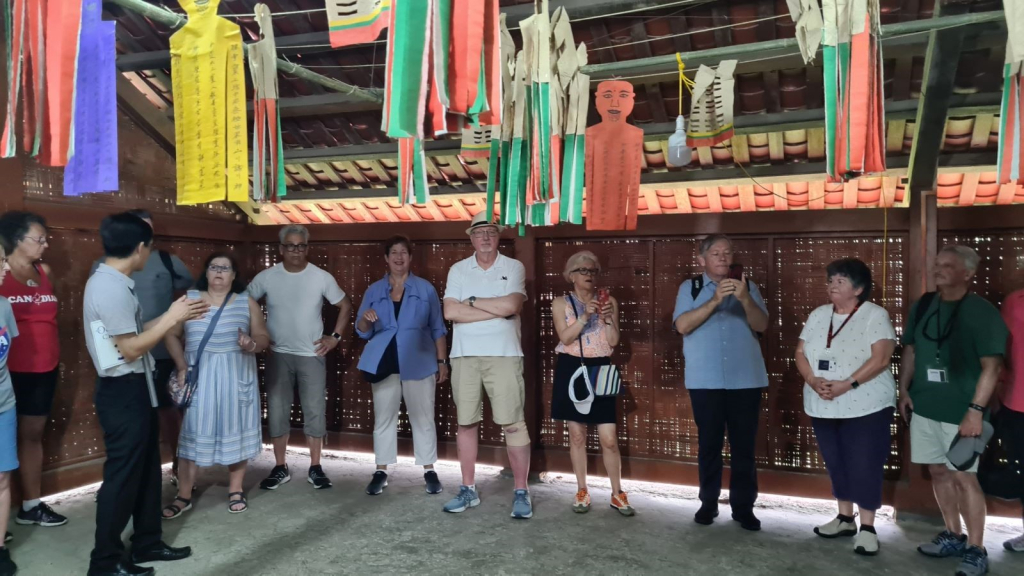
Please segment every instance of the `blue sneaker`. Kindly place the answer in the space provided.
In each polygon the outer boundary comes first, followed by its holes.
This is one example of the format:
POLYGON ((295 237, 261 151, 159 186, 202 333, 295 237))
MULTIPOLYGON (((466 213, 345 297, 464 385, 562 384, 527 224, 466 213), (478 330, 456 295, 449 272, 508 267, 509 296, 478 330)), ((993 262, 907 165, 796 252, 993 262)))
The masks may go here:
POLYGON ((940 558, 959 556, 963 556, 966 546, 966 535, 957 536, 947 530, 939 534, 929 543, 918 546, 918 551, 923 554, 928 556, 940 558))
POLYGON ((988 559, 986 550, 984 548, 975 546, 968 546, 964 552, 961 562, 956 571, 956 576, 982 576, 988 572, 988 559))
POLYGON ((475 490, 465 485, 460 485, 459 493, 451 500, 445 504, 443 510, 450 513, 460 513, 472 507, 478 506, 480 502, 479 496, 475 490))
POLYGON ((515 489, 514 494, 513 509, 511 515, 512 518, 519 519, 528 519, 533 516, 532 503, 530 496, 529 491, 525 489, 515 489))

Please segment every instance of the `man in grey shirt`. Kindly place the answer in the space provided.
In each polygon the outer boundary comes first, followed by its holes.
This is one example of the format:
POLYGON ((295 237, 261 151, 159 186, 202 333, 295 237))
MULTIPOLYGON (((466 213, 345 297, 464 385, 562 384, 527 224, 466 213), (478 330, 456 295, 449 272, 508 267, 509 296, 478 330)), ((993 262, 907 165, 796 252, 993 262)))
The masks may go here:
POLYGON ((136 564, 184 559, 192 553, 190 548, 172 548, 162 541, 159 440, 156 408, 157 400, 152 378, 153 360, 149 353, 166 334, 180 323, 203 316, 209 307, 202 302, 179 299, 163 315, 144 325, 134 282, 128 275, 142 270, 150 256, 153 230, 146 222, 132 214, 122 213, 106 217, 99 228, 106 258, 86 284, 83 300, 83 323, 87 348, 99 376, 95 398, 96 411, 104 436, 106 455, 97 505, 95 543, 88 572, 89 576, 155 573, 136 564), (130 560, 124 560, 121 536, 130 519, 134 520, 130 560))
MULTIPOLYGON (((194 283, 191 273, 187 267, 178 257, 163 250, 152 250, 143 269, 132 273, 130 277, 135 285, 134 290, 142 309, 143 323, 156 319, 166 312, 173 302, 175 293, 191 288, 194 283)), ((167 442, 173 458, 172 473, 172 483, 176 485, 177 469, 177 447, 182 417, 181 412, 172 400, 167 384, 176 366, 161 340, 150 352, 155 362, 154 379, 159 408, 161 438, 167 442)), ((154 223, 150 213, 142 208, 127 212, 144 220, 155 231, 154 223)), ((102 261, 102 257, 93 264, 90 275, 94 274, 102 261)))
POLYGON ((270 475, 260 483, 260 489, 274 490, 292 479, 284 457, 291 429, 290 417, 295 388, 298 388, 310 458, 307 480, 316 490, 333 486, 320 465, 321 450, 326 432, 326 355, 340 343, 342 330, 348 321, 352 306, 349 298, 330 273, 308 262, 309 234, 304 226, 293 225, 282 228, 279 234, 282 262, 258 274, 249 285, 249 295, 256 301, 266 298, 267 322, 271 338, 271 353, 268 357, 265 378, 268 429, 273 444, 276 464, 270 475), (322 316, 324 300, 340 310, 332 332, 326 333, 322 316))

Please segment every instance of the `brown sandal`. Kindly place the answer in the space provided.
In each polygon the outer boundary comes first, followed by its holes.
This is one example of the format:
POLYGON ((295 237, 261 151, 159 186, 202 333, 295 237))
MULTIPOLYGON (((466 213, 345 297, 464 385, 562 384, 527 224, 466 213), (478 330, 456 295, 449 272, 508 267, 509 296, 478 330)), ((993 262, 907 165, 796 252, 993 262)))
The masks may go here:
POLYGON ((244 512, 248 509, 247 500, 245 497, 243 492, 231 492, 229 495, 228 505, 229 513, 236 514, 244 512), (232 507, 239 504, 243 505, 241 509, 235 509, 232 507), (232 499, 233 496, 238 496, 238 499, 232 499))
POLYGON ((186 499, 179 497, 175 497, 174 501, 163 508, 163 512, 172 511, 172 516, 161 515, 163 520, 171 520, 177 518, 187 511, 191 510, 192 506, 192 502, 191 499, 186 499), (173 502, 179 502, 185 503, 185 507, 180 507, 173 502))

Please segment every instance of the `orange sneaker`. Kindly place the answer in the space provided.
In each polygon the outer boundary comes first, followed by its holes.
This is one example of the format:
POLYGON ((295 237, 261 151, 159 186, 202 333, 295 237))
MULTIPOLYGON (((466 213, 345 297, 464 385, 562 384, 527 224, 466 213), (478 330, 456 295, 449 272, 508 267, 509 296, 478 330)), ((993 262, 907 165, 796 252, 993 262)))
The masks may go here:
POLYGON ((633 516, 635 512, 634 508, 629 504, 627 494, 621 490, 618 494, 613 496, 611 500, 611 507, 617 510, 621 514, 625 516, 633 516))
POLYGON ((572 508, 574 512, 580 513, 584 513, 588 512, 591 506, 591 499, 587 489, 580 489, 576 494, 572 508))

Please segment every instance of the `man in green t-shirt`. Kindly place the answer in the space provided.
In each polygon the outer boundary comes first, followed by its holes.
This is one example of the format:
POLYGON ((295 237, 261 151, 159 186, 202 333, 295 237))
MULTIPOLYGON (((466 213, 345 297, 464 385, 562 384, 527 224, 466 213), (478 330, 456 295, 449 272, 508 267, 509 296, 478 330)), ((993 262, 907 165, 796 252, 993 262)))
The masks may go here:
POLYGON ((945 456, 956 436, 976 437, 981 435, 984 411, 993 393, 1003 364, 1008 332, 998 310, 985 299, 967 291, 981 260, 974 250, 963 246, 947 246, 940 251, 935 260, 934 271, 937 293, 927 294, 911 307, 903 337, 904 346, 900 375, 899 411, 910 424, 912 463, 929 466, 934 493, 947 528, 931 542, 918 547, 919 552, 932 557, 963 556, 957 574, 973 576, 987 573, 987 553, 982 544, 986 512, 985 497, 976 478, 977 462, 969 471, 958 471, 945 456), (967 535, 962 532, 961 515, 967 526, 967 535))

